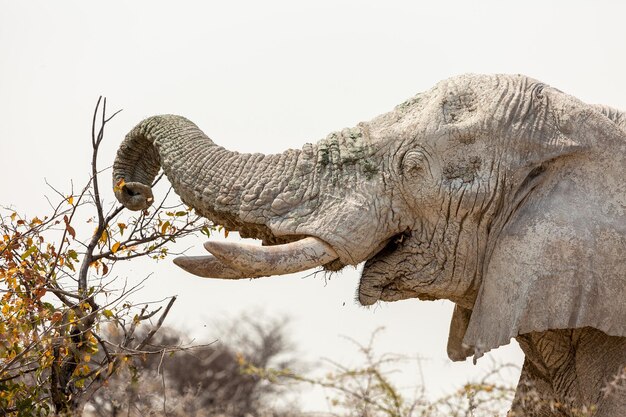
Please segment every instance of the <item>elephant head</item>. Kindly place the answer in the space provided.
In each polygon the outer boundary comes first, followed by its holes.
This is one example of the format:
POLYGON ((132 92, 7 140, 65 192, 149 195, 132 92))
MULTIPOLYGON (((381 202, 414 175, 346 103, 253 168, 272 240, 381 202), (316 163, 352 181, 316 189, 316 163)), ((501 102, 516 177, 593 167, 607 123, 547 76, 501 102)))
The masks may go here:
POLYGON ((331 134, 317 143, 274 155, 236 153, 214 144, 196 125, 181 116, 163 115, 145 119, 127 135, 118 152, 113 171, 117 199, 130 209, 146 209, 152 200, 150 184, 161 167, 184 202, 214 222, 247 237, 261 239, 263 246, 213 241, 204 245, 212 256, 178 258, 175 263, 196 275, 220 278, 247 278, 295 272, 320 265, 331 271, 365 262, 357 295, 361 305, 411 298, 452 300, 456 305, 450 332, 448 354, 457 361, 505 344, 520 333, 590 326, 614 336, 626 336, 626 152, 626 115, 607 107, 593 106, 527 77, 466 75, 446 80, 368 122, 331 134))

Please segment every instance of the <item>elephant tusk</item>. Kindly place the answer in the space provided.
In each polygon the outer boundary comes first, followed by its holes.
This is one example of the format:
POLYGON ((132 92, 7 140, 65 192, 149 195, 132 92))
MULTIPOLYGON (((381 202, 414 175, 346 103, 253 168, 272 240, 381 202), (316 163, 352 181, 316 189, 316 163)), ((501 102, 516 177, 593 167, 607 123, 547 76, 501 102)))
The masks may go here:
POLYGON ((294 242, 281 245, 269 246, 259 246, 241 243, 212 241, 204 244, 205 248, 221 261, 234 269, 250 276, 261 276, 280 275, 298 272, 326 264, 338 258, 337 253, 326 243, 316 237, 308 237, 294 242))
POLYGON ((174 263, 186 271, 190 273, 201 277, 208 278, 231 279, 236 280, 236 279, 255 278, 260 276, 252 276, 237 270, 225 264, 212 255, 208 255, 206 256, 182 256, 174 259, 174 263))

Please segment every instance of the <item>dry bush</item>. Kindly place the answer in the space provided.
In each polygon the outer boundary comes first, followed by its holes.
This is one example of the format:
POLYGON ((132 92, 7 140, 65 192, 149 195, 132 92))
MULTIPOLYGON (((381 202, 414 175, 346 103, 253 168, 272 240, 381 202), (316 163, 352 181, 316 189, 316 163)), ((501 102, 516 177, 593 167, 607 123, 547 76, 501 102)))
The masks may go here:
MULTIPOLYGON (((99 99, 93 114, 91 138, 92 147, 90 177, 82 188, 64 193, 51 186, 54 197, 48 198, 49 208, 37 208, 37 215, 28 215, 11 207, 0 207, 0 414, 9 416, 80 415, 85 404, 131 357, 148 353, 145 348, 162 324, 176 297, 161 307, 150 309, 151 303, 134 304, 129 298, 140 285, 131 285, 111 273, 120 261, 136 258, 164 259, 173 241, 200 231, 208 232, 212 226, 183 205, 166 207, 166 197, 148 210, 131 214, 122 206, 105 200, 99 184, 103 173, 97 164, 106 126, 117 113, 107 117, 105 100, 99 99), (125 336, 112 344, 99 330, 108 323, 115 323, 125 336), (135 333, 140 323, 153 320, 154 324, 141 337, 135 333)), ((110 180, 108 175, 105 182, 109 188, 110 180)), ((143 277, 132 277, 134 283, 143 277)))
POLYGON ((185 338, 179 333, 171 329, 159 333, 149 348, 163 351, 164 347, 179 347, 172 355, 149 355, 142 358, 138 357, 104 389, 98 392, 90 404, 93 414, 101 417, 128 416, 222 416, 227 417, 260 416, 285 416, 292 415, 286 410, 296 408, 279 400, 286 389, 257 376, 241 372, 241 363, 252 363, 256 366, 284 370, 295 365, 290 346, 286 339, 285 320, 272 321, 252 319, 248 316, 241 316, 223 329, 227 336, 227 342, 220 341, 200 347, 185 348, 185 338))
POLYGON ((454 417, 505 416, 515 393, 515 387, 507 383, 501 374, 505 369, 515 365, 503 365, 497 366, 480 380, 465 384, 451 394, 434 400, 428 396, 424 386, 418 386, 408 389, 399 387, 393 380, 393 373, 414 361, 419 368, 418 359, 390 353, 378 354, 375 349, 375 340, 381 329, 373 333, 368 344, 364 345, 348 338, 353 343, 362 359, 361 365, 354 367, 345 365, 328 359, 323 360, 326 366, 324 377, 311 377, 285 369, 260 368, 251 363, 243 363, 245 372, 267 380, 278 385, 285 384, 302 383, 323 388, 332 410, 325 415, 347 417, 454 417))

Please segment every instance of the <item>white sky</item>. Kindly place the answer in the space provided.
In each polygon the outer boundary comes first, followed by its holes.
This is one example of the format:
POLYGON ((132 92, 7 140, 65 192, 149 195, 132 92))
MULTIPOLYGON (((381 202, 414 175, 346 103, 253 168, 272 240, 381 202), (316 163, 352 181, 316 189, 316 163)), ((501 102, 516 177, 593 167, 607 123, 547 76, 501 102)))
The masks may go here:
MULTIPOLYGON (((68 191, 70 178, 80 185, 87 177, 90 155, 89 145, 90 117, 98 95, 108 96, 109 109, 125 108, 110 125, 101 157, 102 166, 112 163, 117 146, 126 132, 144 117, 161 113, 176 113, 190 118, 218 143, 238 151, 276 152, 324 137, 328 133, 374 117, 446 77, 462 73, 525 73, 584 100, 626 108, 626 61, 624 57, 626 4, 615 1, 427 1, 292 1, 174 2, 0 1, 0 204, 10 204, 33 215, 45 211, 45 179, 68 191)), ((325 283, 322 277, 280 277, 255 281, 227 282, 197 279, 164 262, 157 264, 130 264, 130 274, 144 275, 151 269, 157 271, 141 296, 154 299, 177 293, 180 297, 168 323, 187 329, 189 334, 202 339, 214 319, 260 308, 272 315, 286 314, 292 318, 293 339, 310 359, 326 355, 344 363, 351 361, 354 350, 337 335, 346 335, 365 342, 372 330, 380 326, 388 328, 378 343, 380 350, 419 355, 428 359, 421 363, 428 390, 436 394, 489 368, 491 360, 522 362, 517 346, 504 346, 480 361, 478 365, 449 363, 445 351, 451 303, 410 300, 364 309, 354 302, 358 274, 349 270, 325 283)), ((306 406, 320 408, 320 396, 307 396, 306 406)), ((200 255, 202 239, 190 243, 200 255)), ((407 381, 418 382, 417 372, 407 375, 407 381)))

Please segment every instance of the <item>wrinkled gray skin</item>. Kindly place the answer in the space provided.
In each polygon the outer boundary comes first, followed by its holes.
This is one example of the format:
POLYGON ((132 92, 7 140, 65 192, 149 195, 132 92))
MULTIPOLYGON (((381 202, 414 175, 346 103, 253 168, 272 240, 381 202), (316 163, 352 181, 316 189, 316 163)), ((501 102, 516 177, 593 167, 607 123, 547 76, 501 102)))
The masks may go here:
POLYGON ((114 168, 114 184, 123 179, 127 185, 116 195, 130 209, 143 209, 150 204, 150 184, 161 166, 183 201, 211 220, 270 245, 294 241, 311 235, 332 246, 339 258, 324 265, 330 271, 365 261, 357 297, 362 305, 410 298, 450 300, 456 304, 450 330, 448 354, 454 361, 481 354, 517 338, 526 356, 513 410, 524 416, 572 415, 568 408, 593 403, 598 405, 597 416, 626 416, 626 395, 605 395, 601 390, 626 363, 626 114, 605 106, 589 105, 528 77, 465 75, 442 82, 371 121, 331 134, 320 142, 276 155, 232 153, 214 144, 193 123, 181 117, 168 115, 148 118, 131 131, 119 149, 114 168), (542 401, 529 401, 528 390, 536 390, 542 401), (549 401, 557 401, 565 406, 550 412, 549 401))

